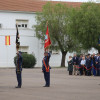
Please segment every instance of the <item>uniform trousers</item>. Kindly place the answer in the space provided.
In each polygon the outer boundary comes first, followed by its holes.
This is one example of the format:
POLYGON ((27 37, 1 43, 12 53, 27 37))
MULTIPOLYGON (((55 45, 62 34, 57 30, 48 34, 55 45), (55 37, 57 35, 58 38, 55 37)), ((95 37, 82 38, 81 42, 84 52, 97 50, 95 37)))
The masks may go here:
POLYGON ((22 82, 22 72, 21 71, 19 72, 16 71, 17 80, 19 88, 20 86, 21 88, 22 82))
POLYGON ((49 86, 50 86, 50 71, 48 72, 44 71, 44 77, 46 84, 44 85, 49 86))

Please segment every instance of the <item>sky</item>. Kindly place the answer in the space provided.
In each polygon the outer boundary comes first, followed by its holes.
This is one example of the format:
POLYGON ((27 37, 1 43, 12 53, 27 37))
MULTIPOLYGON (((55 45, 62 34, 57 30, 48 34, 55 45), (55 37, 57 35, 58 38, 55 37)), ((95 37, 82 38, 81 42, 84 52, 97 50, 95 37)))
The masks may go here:
POLYGON ((50 1, 65 1, 69 2, 67 1, 72 2, 88 2, 89 1, 100 2, 100 0, 47 0, 50 1))

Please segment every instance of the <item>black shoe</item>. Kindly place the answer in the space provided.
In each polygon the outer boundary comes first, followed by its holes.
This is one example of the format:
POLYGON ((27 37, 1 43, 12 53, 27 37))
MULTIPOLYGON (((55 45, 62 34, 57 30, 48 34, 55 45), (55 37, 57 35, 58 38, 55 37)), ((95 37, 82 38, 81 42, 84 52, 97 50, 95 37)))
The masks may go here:
POLYGON ((51 86, 47 86, 45 87, 49 87, 51 86))
POLYGON ((17 86, 14 88, 21 88, 21 86, 17 86))
POLYGON ((42 86, 45 87, 51 87, 47 85, 44 85, 46 86, 42 86))

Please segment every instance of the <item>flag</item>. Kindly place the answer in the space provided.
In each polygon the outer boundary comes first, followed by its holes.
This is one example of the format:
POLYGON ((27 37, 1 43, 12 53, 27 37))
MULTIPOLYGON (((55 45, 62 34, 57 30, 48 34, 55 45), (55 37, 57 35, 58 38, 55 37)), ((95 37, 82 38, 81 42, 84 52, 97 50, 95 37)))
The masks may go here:
POLYGON ((5 45, 10 45, 10 36, 5 36, 5 45))
POLYGON ((16 38, 16 49, 19 49, 20 44, 19 37, 18 27, 16 23, 16 31, 17 29, 16 38))
POLYGON ((45 38, 44 48, 46 48, 50 46, 51 44, 50 35, 49 37, 48 25, 47 28, 45 38))

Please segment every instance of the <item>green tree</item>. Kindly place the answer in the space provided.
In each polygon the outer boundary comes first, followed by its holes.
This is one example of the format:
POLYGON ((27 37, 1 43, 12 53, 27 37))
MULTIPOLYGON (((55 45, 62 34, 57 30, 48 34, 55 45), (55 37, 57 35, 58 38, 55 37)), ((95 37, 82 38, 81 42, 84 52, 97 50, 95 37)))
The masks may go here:
POLYGON ((95 3, 90 3, 90 2, 88 3, 83 3, 80 8, 76 8, 73 10, 72 11, 70 17, 70 23, 69 28, 70 28, 73 30, 69 30, 73 37, 73 39, 78 39, 81 44, 82 44, 85 49, 91 49, 93 47, 99 50, 100 52, 100 47, 98 45, 98 39, 100 35, 100 5, 95 3))
POLYGON ((42 12, 38 12, 36 16, 37 25, 33 26, 35 27, 36 35, 37 37, 43 41, 44 41, 45 34, 46 30, 46 23, 48 20, 48 24, 50 36, 52 42, 51 49, 54 50, 60 50, 62 54, 61 66, 64 67, 65 65, 65 58, 68 51, 72 51, 76 49, 77 46, 78 48, 78 45, 76 45, 76 42, 72 40, 72 39, 69 32, 69 28, 68 26, 70 22, 69 21, 69 17, 70 11, 71 9, 66 6, 66 5, 58 3, 59 4, 46 3, 48 4, 44 5, 42 12))

